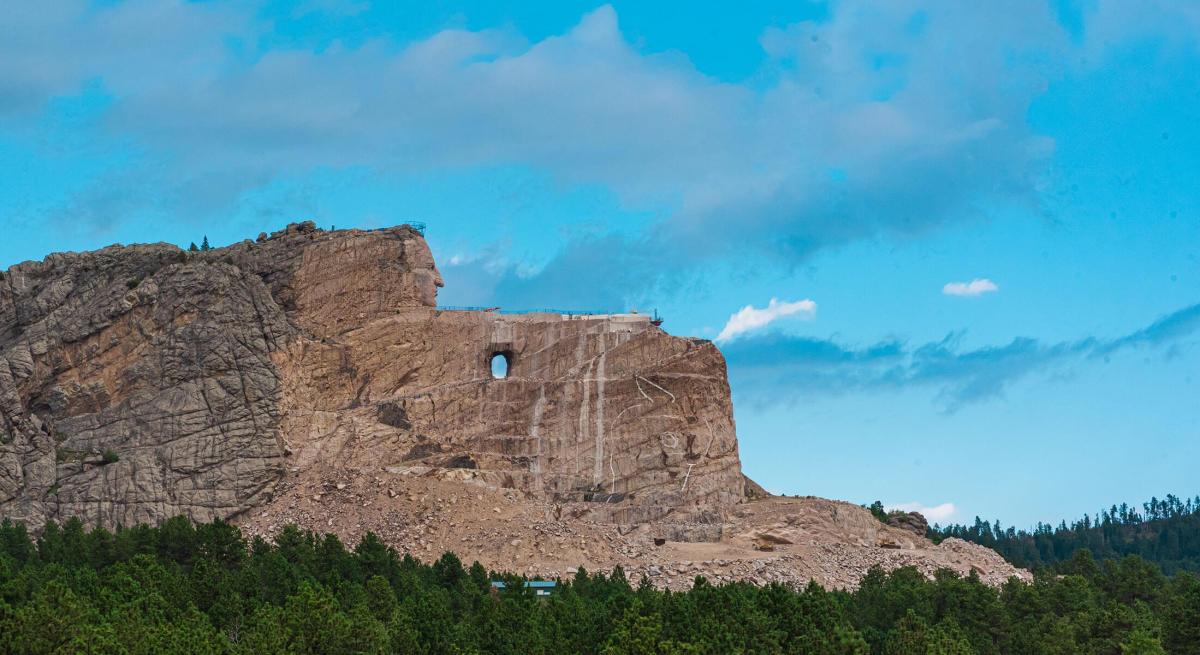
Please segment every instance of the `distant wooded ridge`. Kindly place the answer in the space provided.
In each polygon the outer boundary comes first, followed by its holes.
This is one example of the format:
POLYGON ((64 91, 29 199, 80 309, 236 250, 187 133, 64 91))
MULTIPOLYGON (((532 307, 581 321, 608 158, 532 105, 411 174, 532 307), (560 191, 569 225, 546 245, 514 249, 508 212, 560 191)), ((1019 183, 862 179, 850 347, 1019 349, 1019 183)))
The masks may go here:
POLYGON ((1168 494, 1164 499, 1152 498, 1141 505, 1141 510, 1123 503, 1081 518, 1068 525, 1064 519, 1058 526, 1040 523, 1031 531, 1003 527, 999 521, 988 522, 977 517, 972 525, 932 526, 929 535, 936 541, 949 537, 956 537, 994 549, 1015 565, 1025 568, 1057 567, 1070 560, 1077 550, 1086 548, 1096 560, 1117 559, 1134 554, 1158 565, 1163 572, 1169 574, 1179 571, 1200 572, 1200 496, 1184 499, 1168 494))

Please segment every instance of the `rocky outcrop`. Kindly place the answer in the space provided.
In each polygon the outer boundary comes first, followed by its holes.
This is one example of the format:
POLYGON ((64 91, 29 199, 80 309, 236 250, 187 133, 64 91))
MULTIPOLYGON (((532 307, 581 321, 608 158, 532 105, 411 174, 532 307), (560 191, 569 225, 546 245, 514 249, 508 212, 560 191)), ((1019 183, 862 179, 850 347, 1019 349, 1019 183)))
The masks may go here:
POLYGON ((188 253, 167 244, 107 248, 98 252, 57 254, 9 268, 0 287, 0 514, 38 526, 47 519, 77 516, 104 526, 156 521, 180 513, 202 520, 231 517, 267 501, 284 470, 285 452, 281 434, 283 387, 278 357, 298 341, 315 340, 410 305, 433 305, 438 276, 421 236, 407 227, 371 233, 324 233, 300 223, 256 243, 248 241, 212 251, 188 253), (326 273, 348 273, 338 288, 354 296, 330 290, 326 273))
POLYGON ((868 565, 978 570, 992 582, 1016 572, 984 549, 962 544, 934 546, 913 525, 883 526, 862 507, 828 500, 775 498, 742 474, 724 358, 710 341, 668 335, 645 315, 518 314, 438 308, 436 295, 442 281, 422 234, 408 226, 374 230, 323 231, 304 223, 220 249, 189 253, 167 244, 116 246, 93 252, 60 254, 11 267, 0 280, 0 515, 33 526, 74 516, 108 527, 158 521, 174 515, 235 520, 252 534, 270 535, 289 522, 354 541, 369 529, 398 547, 431 557, 450 549, 494 567, 552 575, 580 565, 643 572, 662 586, 679 586, 694 572, 708 572, 714 579, 817 580, 836 586, 852 584, 868 565), (506 377, 490 373, 494 356, 508 361, 506 377))
POLYGON ((744 476, 744 494, 747 500, 759 500, 771 497, 771 494, 758 484, 748 477, 744 476))
POLYGON ((9 269, 0 297, 0 512, 36 525, 51 517, 80 516, 103 526, 157 520, 181 513, 200 519, 231 518, 268 501, 286 468, 380 467, 398 475, 459 479, 554 501, 571 517, 633 525, 654 522, 666 537, 718 538, 724 509, 741 499, 743 488, 723 358, 709 341, 672 337, 640 315, 585 316, 438 310, 435 290, 443 284, 422 236, 411 228, 325 232, 308 223, 217 250, 189 253, 163 243, 53 256, 9 269), (494 380, 489 365, 493 355, 510 359, 509 376, 494 380))
POLYGON ((888 525, 910 532, 920 537, 925 537, 928 532, 929 526, 928 522, 923 515, 917 512, 901 512, 888 515, 888 525))
POLYGON ((261 278, 212 257, 190 258, 169 245, 110 247, 96 253, 57 255, 10 268, 0 289, 0 513, 36 526, 53 517, 80 516, 95 524, 110 525, 154 521, 180 513, 203 519, 228 517, 266 500, 284 465, 278 439, 280 379, 270 356, 292 334, 287 319, 261 278))

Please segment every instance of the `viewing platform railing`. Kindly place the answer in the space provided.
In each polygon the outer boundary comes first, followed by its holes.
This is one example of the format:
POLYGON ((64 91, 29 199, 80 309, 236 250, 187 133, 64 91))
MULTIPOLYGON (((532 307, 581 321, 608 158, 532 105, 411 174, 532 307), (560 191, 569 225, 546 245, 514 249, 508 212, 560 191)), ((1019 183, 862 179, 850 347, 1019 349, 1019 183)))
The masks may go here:
POLYGON ((440 311, 486 311, 504 314, 510 314, 514 315, 543 313, 573 316, 577 315, 582 316, 615 314, 619 312, 595 310, 574 310, 547 308, 525 309, 505 309, 497 307, 471 306, 439 306, 435 308, 440 311))

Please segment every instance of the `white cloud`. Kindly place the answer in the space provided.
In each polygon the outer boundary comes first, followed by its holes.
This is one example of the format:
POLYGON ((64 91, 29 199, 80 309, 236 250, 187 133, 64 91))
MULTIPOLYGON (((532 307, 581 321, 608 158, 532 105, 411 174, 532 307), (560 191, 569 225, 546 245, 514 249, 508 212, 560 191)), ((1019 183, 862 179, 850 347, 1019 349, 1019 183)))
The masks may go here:
POLYGON ((898 390, 922 387, 935 388, 937 400, 948 414, 966 405, 1002 396, 1007 388, 1040 373, 1052 374, 1086 362, 1102 360, 1116 353, 1145 349, 1160 349, 1168 357, 1200 334, 1200 302, 1165 315, 1139 329, 1109 339, 1088 334, 1075 339, 1049 342, 1022 336, 1005 343, 963 349, 961 331, 937 340, 910 344, 892 337, 862 346, 844 345, 837 340, 773 333, 751 335, 722 346, 731 374, 731 384, 737 392, 736 401, 761 405, 790 401, 816 394, 837 394, 853 390, 898 390))
MULTIPOLYGON (((931 7, 930 25, 946 25, 917 40, 900 29, 914 12, 903 5, 872 12, 838 11, 829 20, 768 29, 763 34, 765 84, 728 82, 708 76, 677 53, 647 53, 621 31, 616 10, 606 4, 583 16, 575 27, 531 43, 512 28, 441 31, 414 42, 384 36, 314 50, 277 46, 251 58, 227 44, 272 42, 272 22, 259 18, 255 2, 230 4, 137 1, 96 8, 84 0, 67 0, 55 12, 20 12, 0 26, 0 114, 39 112, 49 97, 73 93, 87 80, 103 80, 104 93, 118 99, 95 124, 117 143, 138 143, 152 162, 123 184, 123 193, 152 207, 175 202, 204 215, 221 215, 244 194, 290 176, 358 167, 389 173, 518 165, 544 170, 568 184, 603 184, 632 206, 672 208, 653 260, 660 263, 665 242, 698 256, 751 248, 800 257, 821 246, 892 231, 913 232, 973 213, 995 187, 1009 195, 1032 196, 1037 173, 1049 153, 1049 142, 1024 125, 1028 102, 1053 71, 1029 64, 1012 71, 1010 61, 1058 61, 1067 41, 1045 4, 1032 0, 1024 10, 931 7), (872 66, 876 52, 894 53, 903 66, 872 66), (997 78, 1025 92, 996 94, 997 78), (737 217, 738 239, 728 239, 731 217, 737 217), (845 172, 831 189, 830 168, 845 172), (903 87, 883 101, 879 90, 903 87)), ((355 0, 308 0, 304 9, 354 13, 366 5, 355 0)))
POLYGON ((950 502, 943 503, 935 506, 925 506, 920 503, 914 502, 885 505, 885 511, 894 511, 917 512, 921 514, 930 522, 944 521, 954 516, 957 510, 956 506, 950 502))
MULTIPOLYGON (((75 97, 92 84, 107 102, 99 116, 77 122, 87 143, 123 156, 67 199, 44 198, 73 223, 106 227, 145 212, 218 221, 254 201, 266 215, 345 215, 346 208, 317 183, 328 171, 370 171, 384 180, 515 166, 543 172, 568 185, 603 186, 634 211, 665 209, 662 220, 630 240, 646 247, 621 253, 624 278, 597 286, 597 271, 617 268, 578 260, 596 244, 563 244, 563 262, 534 277, 480 269, 480 288, 518 287, 522 294, 597 305, 618 281, 627 289, 653 289, 664 277, 698 269, 705 258, 733 257, 740 263, 767 254, 793 263, 827 246, 888 234, 912 235, 985 214, 983 207, 1017 204, 1037 208, 1055 143, 1028 125, 1029 106, 1065 73, 1106 60, 1107 49, 1166 27, 1180 42, 1192 38, 1197 12, 1163 0, 1148 12, 1138 3, 1100 2, 1085 15, 1084 44, 1072 39, 1045 0, 1004 3, 876 3, 869 12, 836 2, 827 19, 765 29, 759 41, 766 55, 761 72, 744 81, 722 81, 693 66, 684 52, 651 52, 621 30, 616 10, 606 5, 580 17, 577 26, 532 42, 511 26, 481 30, 445 29, 413 42, 384 31, 311 49, 278 37, 264 0, 224 3, 142 0, 115 3, 65 0, 51 3, 6 3, 0 42, 0 137, 54 122, 41 116, 53 97, 75 97), (255 196, 282 182, 300 185, 305 193, 255 196)), ((370 4, 361 0, 306 0, 298 15, 313 11, 370 16, 370 4)), ((62 143, 55 135, 37 135, 37 143, 62 143)))
POLYGON ((984 294, 998 291, 999 287, 992 280, 985 278, 978 278, 968 282, 955 282, 947 283, 943 288, 943 294, 955 296, 974 297, 984 294))
POLYGON ((811 319, 815 314, 817 306, 814 301, 807 299, 792 302, 780 301, 775 298, 771 298, 767 307, 760 309, 748 305, 732 315, 717 337, 716 341, 727 341, 741 334, 764 326, 780 318, 794 315, 804 319, 811 319))

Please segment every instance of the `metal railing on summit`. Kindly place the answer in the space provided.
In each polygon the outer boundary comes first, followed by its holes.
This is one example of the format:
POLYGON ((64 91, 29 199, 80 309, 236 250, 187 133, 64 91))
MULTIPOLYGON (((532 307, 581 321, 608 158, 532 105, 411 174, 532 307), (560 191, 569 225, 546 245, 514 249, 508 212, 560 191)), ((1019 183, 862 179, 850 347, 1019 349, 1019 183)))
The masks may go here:
POLYGON ((545 308, 523 309, 506 309, 498 307, 474 306, 439 306, 435 309, 442 311, 468 311, 491 312, 502 314, 516 315, 545 313, 546 314, 557 314, 567 316, 585 316, 614 314, 613 312, 598 310, 588 310, 545 308))

